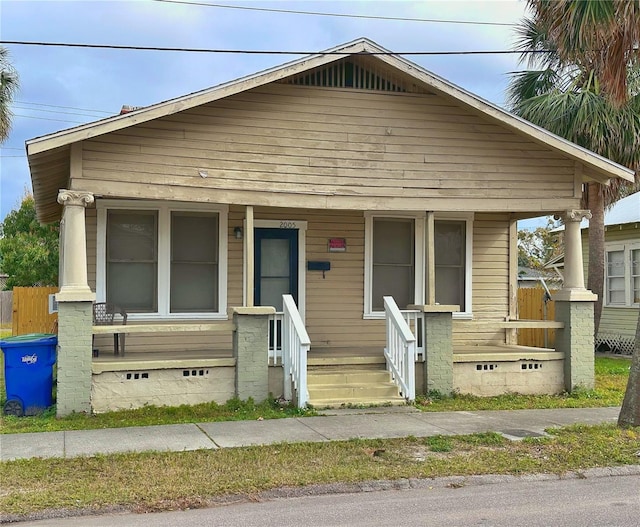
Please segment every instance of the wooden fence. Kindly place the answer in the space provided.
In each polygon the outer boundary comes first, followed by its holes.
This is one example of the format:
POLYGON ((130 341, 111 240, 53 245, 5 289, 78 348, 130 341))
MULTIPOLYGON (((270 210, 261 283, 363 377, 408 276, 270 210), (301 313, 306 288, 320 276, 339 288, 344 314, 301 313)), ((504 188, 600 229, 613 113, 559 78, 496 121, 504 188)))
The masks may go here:
POLYGON ((14 287, 13 294, 12 335, 21 335, 31 333, 53 333, 57 319, 57 313, 49 314, 49 307, 48 300, 49 294, 53 294, 59 292, 59 287, 14 287))
MULTIPOLYGON (((554 320, 555 314, 555 303, 551 300, 545 301, 545 289, 537 287, 535 288, 522 288, 518 289, 518 318, 529 320, 554 320)), ((518 344, 527 346, 553 348, 555 344, 555 330, 551 329, 518 329, 518 344)))

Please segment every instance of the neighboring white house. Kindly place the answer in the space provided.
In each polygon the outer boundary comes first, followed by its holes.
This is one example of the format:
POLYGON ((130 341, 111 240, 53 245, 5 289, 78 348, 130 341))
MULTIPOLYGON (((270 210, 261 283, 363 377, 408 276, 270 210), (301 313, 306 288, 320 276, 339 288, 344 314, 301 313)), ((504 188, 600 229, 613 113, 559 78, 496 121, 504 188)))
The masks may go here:
MULTIPOLYGON (((602 317, 596 342, 597 349, 608 349, 625 353, 632 353, 640 303, 640 193, 636 193, 617 202, 605 215, 605 281, 602 317)), ((587 239, 587 225, 583 230, 583 239, 587 239)), ((588 239, 585 243, 587 250, 584 261, 588 260, 588 239)))

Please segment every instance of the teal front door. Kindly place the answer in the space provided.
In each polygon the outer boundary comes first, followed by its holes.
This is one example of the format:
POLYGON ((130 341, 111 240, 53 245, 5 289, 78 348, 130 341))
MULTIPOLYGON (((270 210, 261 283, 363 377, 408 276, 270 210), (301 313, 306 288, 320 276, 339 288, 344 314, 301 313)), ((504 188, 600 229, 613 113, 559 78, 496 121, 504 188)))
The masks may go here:
POLYGON ((256 228, 254 236, 254 252, 255 256, 254 275, 254 301, 256 306, 274 306, 277 312, 282 312, 283 308, 282 294, 291 294, 298 304, 298 229, 256 228))

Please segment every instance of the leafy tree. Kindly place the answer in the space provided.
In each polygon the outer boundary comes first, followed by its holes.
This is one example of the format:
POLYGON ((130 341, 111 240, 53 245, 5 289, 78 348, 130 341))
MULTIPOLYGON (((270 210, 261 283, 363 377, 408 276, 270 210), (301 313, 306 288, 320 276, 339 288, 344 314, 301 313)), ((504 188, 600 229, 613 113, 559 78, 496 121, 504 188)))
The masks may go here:
POLYGON ((10 289, 15 286, 58 285, 58 254, 59 224, 41 225, 36 218, 35 203, 33 197, 29 194, 23 198, 19 209, 11 211, 0 225, 0 269, 9 275, 5 288, 10 289))
POLYGON ((539 227, 532 231, 528 230, 518 230, 518 265, 535 269, 542 269, 545 263, 554 257, 560 254, 562 250, 560 244, 558 235, 552 231, 556 224, 550 219, 545 227, 539 227))
POLYGON ((18 88, 18 77, 16 71, 10 63, 8 51, 5 47, 0 47, 0 143, 3 143, 8 136, 10 128, 12 115, 10 109, 10 105, 18 88))
MULTIPOLYGON (((529 65, 540 69, 515 74, 511 82, 509 94, 513 111, 523 117, 585 147, 636 170, 636 188, 640 166, 640 78, 640 1, 594 0, 527 0, 533 15, 521 25, 518 50, 535 53, 527 55, 529 65)), ((598 295, 594 313, 595 330, 598 331, 602 306, 604 271, 604 208, 629 192, 622 181, 614 180, 608 188, 593 182, 587 185, 583 201, 592 213, 589 231, 589 268, 588 287, 598 295)), ((619 421, 620 425, 640 426, 640 382, 638 370, 640 366, 640 313, 632 369, 619 421)))

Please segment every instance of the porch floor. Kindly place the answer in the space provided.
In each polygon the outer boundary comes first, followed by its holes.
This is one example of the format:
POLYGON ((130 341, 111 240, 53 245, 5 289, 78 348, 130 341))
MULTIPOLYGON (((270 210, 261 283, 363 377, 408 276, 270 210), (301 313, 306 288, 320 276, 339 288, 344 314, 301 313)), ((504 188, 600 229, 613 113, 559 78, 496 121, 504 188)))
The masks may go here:
MULTIPOLYGON (((119 371, 144 369, 191 368, 195 367, 236 366, 231 350, 200 350, 180 351, 145 352, 128 352, 123 356, 117 356, 110 352, 102 352, 98 357, 94 357, 92 363, 93 374, 107 371, 119 371)), ((504 360, 508 361, 525 360, 550 360, 563 358, 563 354, 552 349, 510 345, 466 345, 454 347, 454 362, 474 362, 504 360)), ((308 366, 355 365, 372 365, 385 363, 382 347, 378 349, 370 347, 312 348, 308 355, 308 366)))

